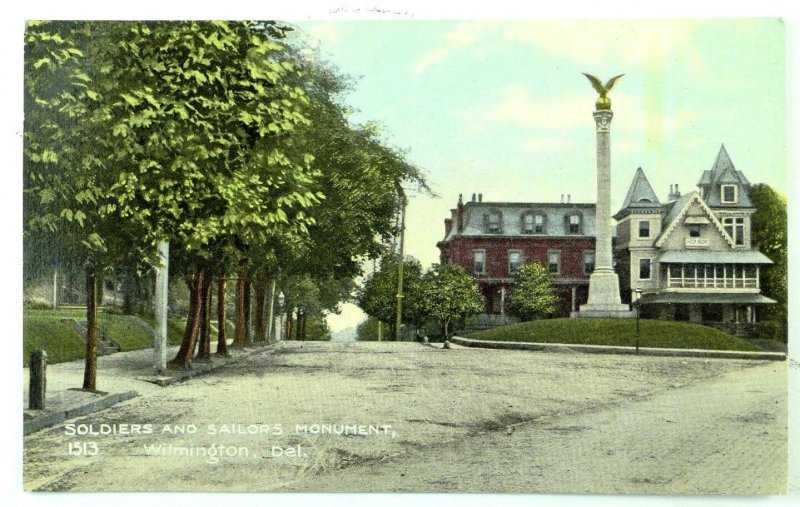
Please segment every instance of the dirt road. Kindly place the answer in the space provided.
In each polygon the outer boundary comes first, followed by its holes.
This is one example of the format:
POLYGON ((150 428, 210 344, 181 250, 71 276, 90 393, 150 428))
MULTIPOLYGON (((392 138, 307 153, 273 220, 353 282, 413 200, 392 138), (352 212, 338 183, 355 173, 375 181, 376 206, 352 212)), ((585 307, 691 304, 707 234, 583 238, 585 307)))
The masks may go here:
POLYGON ((787 471, 786 366, 785 362, 768 362, 455 349, 443 350, 412 344, 363 343, 359 344, 285 343, 276 348, 187 383, 154 390, 101 413, 71 421, 25 438, 24 483, 31 490, 110 491, 432 491, 688 493, 741 494, 778 493, 785 489, 787 471), (90 430, 100 435, 78 434, 90 430))

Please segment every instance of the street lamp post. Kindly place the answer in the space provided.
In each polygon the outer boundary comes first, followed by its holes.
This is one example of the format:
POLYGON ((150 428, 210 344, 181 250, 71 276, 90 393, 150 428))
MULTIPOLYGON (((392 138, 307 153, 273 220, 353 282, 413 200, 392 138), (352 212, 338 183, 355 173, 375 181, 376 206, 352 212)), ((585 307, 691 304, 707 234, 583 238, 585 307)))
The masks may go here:
POLYGON ((402 188, 398 186, 398 190, 401 200, 401 214, 400 235, 397 290, 396 297, 397 302, 396 311, 395 340, 400 342, 401 338, 402 316, 403 298, 404 298, 403 289, 404 246, 406 209, 408 202, 406 196, 402 188))
POLYGON ((640 339, 640 305, 641 289, 637 287, 634 291, 635 293, 636 322, 636 354, 638 355, 639 351, 640 339))

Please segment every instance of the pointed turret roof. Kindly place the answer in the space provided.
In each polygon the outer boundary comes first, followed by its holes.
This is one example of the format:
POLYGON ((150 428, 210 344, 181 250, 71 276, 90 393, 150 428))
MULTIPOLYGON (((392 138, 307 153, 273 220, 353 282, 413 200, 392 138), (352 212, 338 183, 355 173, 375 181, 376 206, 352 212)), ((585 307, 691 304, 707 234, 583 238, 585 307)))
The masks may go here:
POLYGON ((728 206, 729 204, 722 204, 720 193, 720 185, 725 184, 734 184, 739 186, 737 207, 752 207, 753 205, 749 197, 749 182, 742 172, 736 169, 723 143, 722 144, 711 170, 704 171, 698 184, 698 186, 705 188, 706 201, 711 207, 728 206))
POLYGON ((621 209, 616 215, 623 216, 631 211, 631 209, 657 209, 661 208, 661 204, 650 184, 641 167, 639 167, 636 171, 624 201, 621 209))

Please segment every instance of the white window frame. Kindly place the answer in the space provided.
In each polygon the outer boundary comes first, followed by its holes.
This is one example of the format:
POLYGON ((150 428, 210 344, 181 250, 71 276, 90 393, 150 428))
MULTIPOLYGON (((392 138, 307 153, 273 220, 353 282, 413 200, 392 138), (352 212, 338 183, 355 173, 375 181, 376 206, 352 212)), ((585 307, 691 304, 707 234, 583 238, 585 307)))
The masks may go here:
POLYGON ((553 275, 561 275, 561 250, 554 249, 547 251, 547 268, 549 273, 553 275), (556 272, 552 272, 550 269, 551 261, 551 255, 555 254, 557 257, 556 268, 557 266, 556 272))
POLYGON ((522 250, 516 249, 508 250, 508 273, 511 275, 515 275, 524 262, 523 258, 523 254, 522 250), (516 270, 512 270, 512 261, 511 259, 513 254, 518 254, 517 266, 516 270))
POLYGON ((651 229, 651 225, 650 220, 638 220, 638 227, 637 234, 639 239, 648 239, 652 236, 650 235, 651 229), (642 235, 642 226, 643 222, 647 224, 647 235, 642 235))
POLYGON ((502 214, 498 211, 489 211, 488 218, 487 229, 489 233, 500 233, 502 229, 502 214), (492 221, 493 216, 497 218, 496 222, 492 221), (493 227, 494 224, 497 227, 493 227))
POLYGON ((640 258, 639 261, 638 280, 652 280, 653 270, 653 264, 651 258, 640 258), (642 269, 644 261, 646 261, 648 266, 649 276, 647 277, 642 277, 642 269))
POLYGON ((726 204, 734 204, 738 202, 738 185, 732 184, 722 184, 720 187, 720 197, 721 203, 726 204), (733 200, 725 200, 725 194, 726 188, 733 188, 733 200))
POLYGON ((535 227, 535 220, 534 215, 530 213, 523 214, 522 223, 522 229, 524 234, 533 234, 535 227))
POLYGON ((741 246, 745 244, 745 238, 744 217, 723 217, 723 228, 729 235, 734 242, 734 245, 741 246), (737 242, 737 232, 741 231, 741 242, 737 242))
POLYGON ((568 216, 568 225, 567 223, 568 228, 567 233, 571 235, 580 234, 582 233, 582 218, 580 214, 573 214, 568 216), (577 229, 574 233, 572 230, 573 226, 577 226, 577 229))
POLYGON ((546 216, 540 213, 534 214, 533 223, 533 234, 546 234, 546 216), (536 230, 540 228, 542 230, 536 230))
POLYGON ((596 255, 594 250, 586 250, 582 252, 582 257, 583 273, 586 275, 591 275, 596 265, 596 255), (591 272, 586 270, 587 264, 586 260, 588 255, 591 255, 593 259, 592 264, 593 268, 591 272))
POLYGON ((476 249, 472 251, 472 265, 474 274, 486 274, 486 249, 476 249), (475 269, 477 261, 476 257, 478 253, 481 254, 482 271, 478 271, 475 269))

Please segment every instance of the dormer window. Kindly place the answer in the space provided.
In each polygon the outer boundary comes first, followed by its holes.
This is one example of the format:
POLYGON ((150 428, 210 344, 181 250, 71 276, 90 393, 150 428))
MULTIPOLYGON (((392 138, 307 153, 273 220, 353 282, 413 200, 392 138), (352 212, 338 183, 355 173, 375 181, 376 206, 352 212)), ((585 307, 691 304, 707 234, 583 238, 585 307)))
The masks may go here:
POLYGON ((573 214, 568 216, 568 230, 567 228, 569 234, 581 234, 581 216, 577 214, 573 214))
POLYGON ((534 216, 531 214, 525 214, 523 217, 523 232, 526 234, 532 234, 534 231, 534 216))
POLYGON ((501 231, 502 217, 500 212, 496 210, 490 212, 486 215, 484 215, 485 219, 486 231, 489 233, 500 233, 501 231))
POLYGON ((534 234, 545 234, 546 231, 545 226, 545 216, 540 214, 534 215, 534 234))
POLYGON ((738 202, 738 190, 737 185, 721 185, 721 202, 725 204, 732 204, 738 202))

